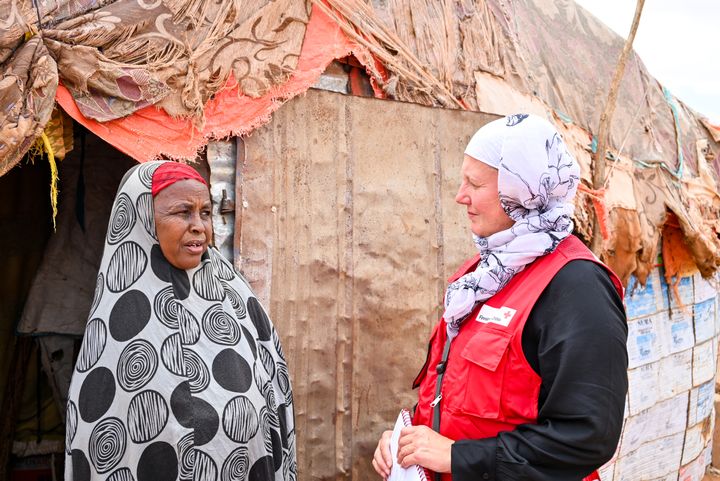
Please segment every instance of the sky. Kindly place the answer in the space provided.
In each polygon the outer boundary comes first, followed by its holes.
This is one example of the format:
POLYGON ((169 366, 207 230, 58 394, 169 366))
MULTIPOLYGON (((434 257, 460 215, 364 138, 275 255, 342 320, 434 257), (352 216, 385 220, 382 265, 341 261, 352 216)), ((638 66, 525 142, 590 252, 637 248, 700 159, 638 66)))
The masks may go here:
MULTIPOLYGON (((650 73, 675 96, 696 111, 706 116, 715 124, 720 124, 720 61, 715 50, 720 26, 720 0, 646 0, 633 46, 650 73)), ((628 36, 636 6, 636 0, 576 0, 576 2, 624 38, 628 36)))

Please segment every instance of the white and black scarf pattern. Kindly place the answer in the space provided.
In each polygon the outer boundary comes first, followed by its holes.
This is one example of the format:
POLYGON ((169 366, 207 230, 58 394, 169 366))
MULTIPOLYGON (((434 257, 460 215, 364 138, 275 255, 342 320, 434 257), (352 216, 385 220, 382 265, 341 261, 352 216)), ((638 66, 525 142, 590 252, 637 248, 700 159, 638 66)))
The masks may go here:
POLYGON ((93 303, 72 379, 67 407, 65 480, 70 481, 233 481, 293 481, 297 479, 293 403, 289 374, 277 333, 243 277, 211 246, 198 267, 186 271, 175 268, 164 258, 156 238, 151 190, 152 173, 162 162, 150 162, 132 168, 122 181, 113 206, 93 303))
POLYGON ((572 233, 574 225, 572 219, 574 208, 573 202, 579 180, 579 166, 567 149, 555 127, 543 118, 534 115, 516 114, 492 122, 481 128, 472 138, 465 152, 468 155, 498 169, 498 186, 500 202, 507 215, 516 223, 510 228, 487 237, 473 236, 481 258, 476 269, 450 284, 446 291, 444 317, 449 338, 456 336, 462 323, 477 304, 490 298, 504 287, 514 276, 537 258, 553 252, 559 243, 572 233))

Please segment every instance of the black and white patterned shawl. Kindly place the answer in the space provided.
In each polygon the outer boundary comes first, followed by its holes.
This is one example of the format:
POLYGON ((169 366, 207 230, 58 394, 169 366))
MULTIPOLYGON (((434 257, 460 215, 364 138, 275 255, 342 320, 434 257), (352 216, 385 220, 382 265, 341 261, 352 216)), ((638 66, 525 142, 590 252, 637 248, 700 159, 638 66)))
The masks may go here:
POLYGON ((90 315, 72 379, 67 407, 66 480, 71 481, 233 481, 237 480, 292 481, 296 479, 295 435, 291 386, 278 335, 249 286, 215 248, 209 248, 198 267, 184 272, 170 265, 160 251, 155 232, 151 181, 153 172, 162 162, 152 162, 133 167, 123 179, 114 203, 90 315))
POLYGON ((498 186, 500 203, 507 214, 516 223, 510 228, 487 237, 473 236, 475 244, 480 253, 481 259, 476 269, 450 284, 446 290, 444 318, 447 324, 448 337, 453 338, 464 320, 477 304, 490 298, 507 284, 512 277, 537 258, 552 252, 562 240, 572 233, 573 227, 574 198, 579 180, 579 166, 567 149, 561 137, 553 125, 543 118, 534 115, 516 114, 492 122, 482 127, 472 138, 465 152, 468 155, 498 169, 498 186))

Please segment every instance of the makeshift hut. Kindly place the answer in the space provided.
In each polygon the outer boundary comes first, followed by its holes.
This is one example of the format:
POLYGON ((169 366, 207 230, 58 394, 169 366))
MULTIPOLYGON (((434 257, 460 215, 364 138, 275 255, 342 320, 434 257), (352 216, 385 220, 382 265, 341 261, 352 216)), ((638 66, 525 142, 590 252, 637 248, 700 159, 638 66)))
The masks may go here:
POLYGON ((231 257, 269 309, 285 345, 294 389, 298 459, 295 475, 301 479, 371 479, 370 457, 378 436, 415 397, 409 386, 423 362, 427 337, 437 319, 447 276, 473 251, 461 210, 453 204, 462 150, 472 131, 500 115, 521 111, 538 113, 555 122, 581 164, 583 185, 576 210, 577 233, 589 243, 596 215, 604 238, 597 253, 628 283, 630 386, 624 431, 616 457, 602 469, 602 480, 700 479, 711 458, 715 365, 719 327, 714 276, 720 259, 719 130, 653 80, 636 54, 631 57, 621 84, 606 157, 608 176, 604 186, 592 186, 594 137, 623 40, 571 1, 371 0, 124 1, 0 0, 0 223, 3 227, 0 293, 0 389, 4 417, 0 431, 0 465, 12 468, 12 478, 61 477, 65 435, 72 435, 72 423, 64 425, 64 398, 90 307, 112 196, 123 172, 133 163, 162 157, 196 162, 211 183, 216 241, 231 257))

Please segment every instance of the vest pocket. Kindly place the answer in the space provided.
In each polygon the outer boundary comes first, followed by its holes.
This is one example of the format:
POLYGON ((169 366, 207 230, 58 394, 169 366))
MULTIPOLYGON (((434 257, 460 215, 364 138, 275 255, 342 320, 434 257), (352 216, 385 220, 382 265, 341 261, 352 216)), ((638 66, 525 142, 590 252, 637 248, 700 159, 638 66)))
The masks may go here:
POLYGON ((496 419, 500 417, 500 404, 504 378, 505 368, 503 361, 513 332, 498 331, 489 329, 483 329, 473 336, 460 354, 463 359, 467 361, 467 382, 461 410, 469 414, 484 418, 496 419))

